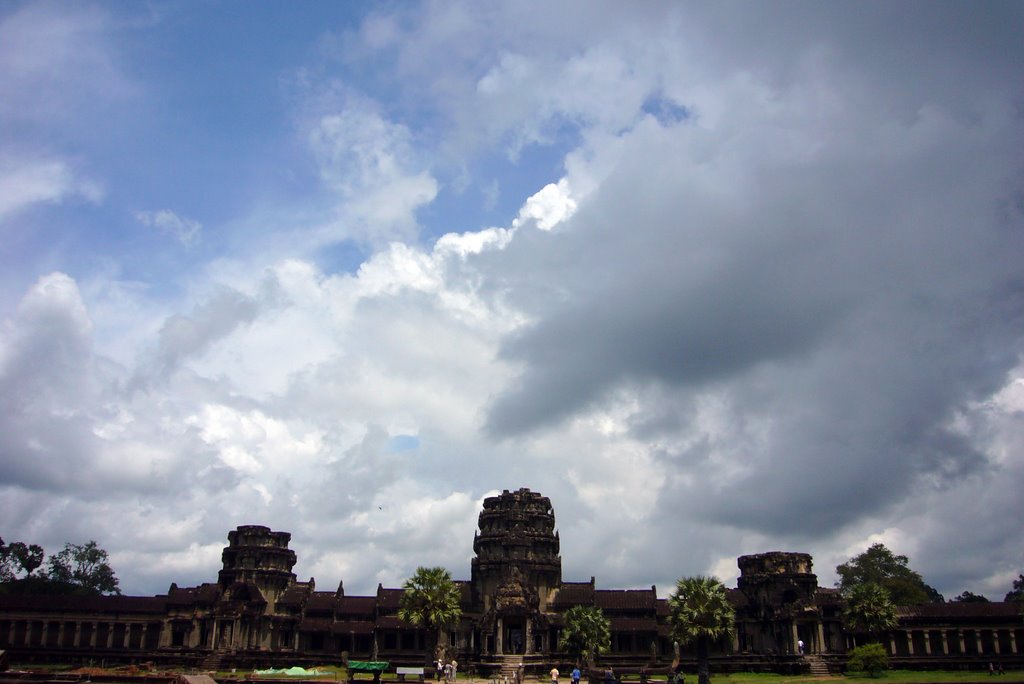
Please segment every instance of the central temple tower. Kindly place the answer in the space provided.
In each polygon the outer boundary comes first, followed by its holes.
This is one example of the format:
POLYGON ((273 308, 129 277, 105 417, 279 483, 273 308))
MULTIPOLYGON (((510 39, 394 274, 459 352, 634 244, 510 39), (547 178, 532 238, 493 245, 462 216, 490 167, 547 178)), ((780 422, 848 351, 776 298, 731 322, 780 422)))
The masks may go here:
POLYGON ((471 581, 475 602, 484 609, 480 625, 481 632, 488 635, 485 648, 495 654, 512 653, 531 653, 546 646, 548 620, 546 615, 552 594, 561 585, 561 560, 553 510, 549 498, 524 488, 513 492, 506 490, 500 495, 486 498, 479 516, 479 529, 474 538, 474 550, 476 554, 471 563, 471 581))

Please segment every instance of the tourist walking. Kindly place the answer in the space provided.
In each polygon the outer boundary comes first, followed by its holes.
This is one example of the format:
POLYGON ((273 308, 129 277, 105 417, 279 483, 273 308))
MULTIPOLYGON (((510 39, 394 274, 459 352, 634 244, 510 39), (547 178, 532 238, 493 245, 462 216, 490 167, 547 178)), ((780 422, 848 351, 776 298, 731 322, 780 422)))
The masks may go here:
POLYGON ((579 684, 581 676, 581 673, 578 666, 575 666, 570 675, 572 684, 579 684))
POLYGON ((442 658, 438 657, 436 661, 436 681, 440 682, 444 673, 445 668, 445 664, 442 658))
POLYGON ((553 667, 550 672, 550 678, 551 684, 558 684, 559 672, 557 667, 553 667))
POLYGON ((456 660, 453 659, 450 664, 450 669, 449 682, 453 683, 456 681, 458 664, 456 660))

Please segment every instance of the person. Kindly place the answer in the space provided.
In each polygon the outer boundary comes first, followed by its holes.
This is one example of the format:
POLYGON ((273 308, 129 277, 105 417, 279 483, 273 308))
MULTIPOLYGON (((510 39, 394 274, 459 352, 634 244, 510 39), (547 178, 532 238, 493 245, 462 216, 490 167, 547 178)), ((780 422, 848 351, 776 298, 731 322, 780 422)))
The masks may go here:
POLYGON ((616 684, 614 672, 610 665, 606 670, 604 674, 604 684, 616 684))
POLYGON ((685 684, 685 677, 681 665, 676 668, 674 673, 673 680, 674 684, 685 684))
POLYGON ((445 662, 443 667, 443 671, 444 681, 449 683, 451 680, 451 663, 445 662))
POLYGON ((989 675, 992 676, 995 674, 995 670, 993 662, 990 661, 988 664, 989 675))
POLYGON ((516 684, 523 684, 525 671, 525 666, 523 662, 520 662, 517 667, 516 672, 516 684))
POLYGON ((456 680, 458 664, 456 660, 453 659, 450 664, 450 677, 449 681, 453 684, 456 680))
POLYGON ((436 681, 440 682, 444 673, 444 662, 442 658, 438 657, 436 661, 436 681))
POLYGON ((559 672, 557 667, 553 667, 550 672, 550 678, 551 684, 558 684, 559 672))
POLYGON ((804 642, 800 639, 798 639, 798 652, 800 656, 804 656, 804 642))
POLYGON ((575 666, 571 673, 571 680, 572 684, 579 684, 581 676, 580 670, 578 666, 575 666))

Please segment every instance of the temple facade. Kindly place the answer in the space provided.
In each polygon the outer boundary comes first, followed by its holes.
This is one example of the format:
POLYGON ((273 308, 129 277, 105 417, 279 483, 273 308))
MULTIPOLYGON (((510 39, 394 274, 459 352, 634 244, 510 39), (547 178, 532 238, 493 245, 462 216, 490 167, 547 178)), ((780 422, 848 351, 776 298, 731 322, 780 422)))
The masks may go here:
MULTIPOLYGON (((317 591, 314 580, 300 581, 292 571, 297 557, 289 547, 290 534, 248 524, 229 532, 217 581, 193 587, 170 586, 166 594, 152 597, 0 595, 0 646, 14 663, 55 661, 105 663, 142 662, 210 669, 329 664, 346 660, 386 660, 395 665, 421 665, 433 655, 426 653, 427 633, 397 618, 402 589, 379 586, 373 596, 347 596, 342 583, 333 591, 317 591)), ((604 589, 594 581, 563 581, 554 512, 549 498, 522 488, 485 499, 479 517, 469 581, 456 581, 461 593, 462 618, 441 641, 450 656, 458 659, 462 669, 488 676, 522 665, 536 673, 570 664, 570 656, 557 650, 564 612, 575 605, 597 606, 611 622, 612 651, 601 659, 622 672, 667 669, 676 661, 692 666, 695 654, 672 643, 668 604, 654 589, 604 589)), ((740 557, 738 586, 728 592, 736 613, 736 634, 715 646, 712 666, 717 670, 840 671, 859 636, 843 631, 841 598, 835 589, 819 587, 808 553, 771 552, 740 557)), ((884 639, 897 667, 983 667, 994 661, 1011 670, 1024 667, 1024 622, 1015 603, 949 603, 899 607, 900 625, 884 639)))

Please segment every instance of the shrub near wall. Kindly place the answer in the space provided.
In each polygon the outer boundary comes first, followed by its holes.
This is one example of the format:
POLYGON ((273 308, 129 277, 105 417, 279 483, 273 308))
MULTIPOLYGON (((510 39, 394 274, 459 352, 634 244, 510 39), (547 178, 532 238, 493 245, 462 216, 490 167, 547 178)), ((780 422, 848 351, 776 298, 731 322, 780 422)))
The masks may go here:
POLYGON ((847 666, 848 671, 855 672, 863 672, 872 677, 878 677, 889 668, 888 656, 882 644, 873 643, 854 648, 850 651, 847 666))

